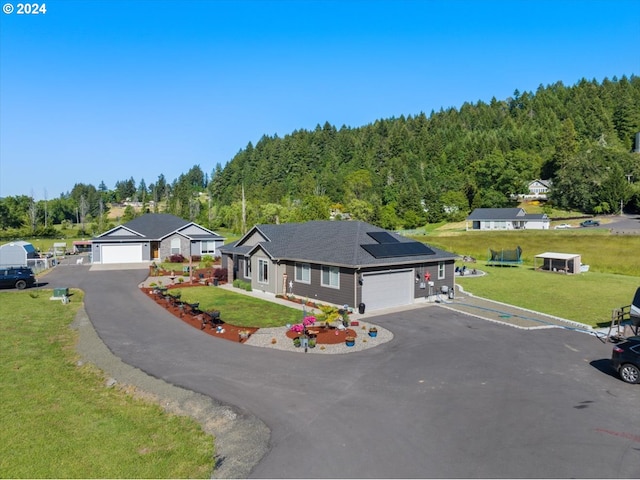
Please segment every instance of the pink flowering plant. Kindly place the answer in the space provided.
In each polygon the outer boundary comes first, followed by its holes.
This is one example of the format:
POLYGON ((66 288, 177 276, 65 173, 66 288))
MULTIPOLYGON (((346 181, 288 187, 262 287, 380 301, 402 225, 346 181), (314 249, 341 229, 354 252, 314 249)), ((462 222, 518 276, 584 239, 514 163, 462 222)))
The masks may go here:
POLYGON ((296 333, 303 333, 305 329, 306 328, 312 325, 316 322, 316 318, 312 316, 308 316, 303 319, 303 322, 299 324, 295 324, 290 327, 290 330, 296 333))

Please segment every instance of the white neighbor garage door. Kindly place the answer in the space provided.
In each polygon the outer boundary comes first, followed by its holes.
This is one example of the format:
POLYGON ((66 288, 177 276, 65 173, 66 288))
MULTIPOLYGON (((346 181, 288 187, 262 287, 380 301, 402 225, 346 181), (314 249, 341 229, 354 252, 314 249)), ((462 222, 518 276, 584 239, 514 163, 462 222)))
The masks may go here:
POLYGON ((136 244, 123 244, 119 245, 105 245, 101 246, 101 264, 126 263, 142 262, 142 245, 136 244))
POLYGON ((413 270, 401 270, 388 272, 363 274, 362 301, 365 305, 365 311, 375 310, 397 306, 411 304, 413 301, 413 270))

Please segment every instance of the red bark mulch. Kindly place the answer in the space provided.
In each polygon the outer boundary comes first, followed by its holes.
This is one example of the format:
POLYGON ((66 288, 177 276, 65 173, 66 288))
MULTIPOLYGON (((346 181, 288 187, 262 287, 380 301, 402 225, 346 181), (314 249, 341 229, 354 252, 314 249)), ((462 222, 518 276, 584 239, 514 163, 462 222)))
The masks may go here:
MULTIPOLYGON (((347 336, 357 337, 357 333, 352 329, 348 328, 344 330, 339 330, 335 328, 327 328, 323 327, 313 328, 314 327, 307 329, 311 336, 316 336, 316 344, 337 344, 344 343, 347 336)), ((289 330, 286 334, 287 338, 293 339, 299 336, 300 334, 289 330)))

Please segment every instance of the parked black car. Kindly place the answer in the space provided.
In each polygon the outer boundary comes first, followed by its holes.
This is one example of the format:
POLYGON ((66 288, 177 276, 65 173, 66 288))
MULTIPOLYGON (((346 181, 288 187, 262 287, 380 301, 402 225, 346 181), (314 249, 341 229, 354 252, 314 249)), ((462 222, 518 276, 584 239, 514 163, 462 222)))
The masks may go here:
POLYGON ((640 336, 628 337, 624 342, 613 347, 612 358, 611 360, 613 368, 617 371, 621 379, 628 383, 635 384, 640 383, 640 336))
POLYGON ((10 267, 6 268, 0 268, 0 287, 14 287, 21 290, 29 286, 30 287, 35 284, 35 275, 30 267, 10 267))
POLYGON ((600 226, 600 222, 596 220, 587 220, 580 223, 582 224, 579 224, 583 227, 588 227, 592 226, 595 227, 600 226))

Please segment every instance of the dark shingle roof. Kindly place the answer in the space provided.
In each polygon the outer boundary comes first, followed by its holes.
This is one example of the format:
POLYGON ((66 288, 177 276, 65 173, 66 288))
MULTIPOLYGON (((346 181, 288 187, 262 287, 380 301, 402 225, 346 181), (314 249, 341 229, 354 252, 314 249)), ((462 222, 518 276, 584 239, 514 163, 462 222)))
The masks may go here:
POLYGON ((526 221, 547 219, 547 214, 526 214, 523 209, 519 208, 476 208, 467 218, 467 220, 488 221, 486 220, 503 221, 510 221, 514 220, 521 221, 526 220, 526 221))
POLYGON ((227 252, 241 253, 243 239, 250 237, 254 231, 258 231, 268 240, 255 245, 253 249, 260 247, 273 259, 348 266, 392 265, 435 261, 454 258, 454 254, 430 247, 434 254, 429 255, 417 255, 395 256, 391 258, 376 258, 361 246, 378 243, 367 233, 372 232, 386 232, 398 242, 407 243, 417 243, 415 241, 386 230, 361 221, 312 221, 304 223, 293 223, 276 225, 268 224, 257 225, 236 244, 223 247, 227 252))
POLYGON ((524 213, 521 208, 476 208, 467 218, 467 220, 506 220, 523 219, 524 213))
POLYGON ((136 218, 122 225, 127 228, 143 235, 148 238, 154 239, 158 239, 186 225, 191 222, 170 214, 164 214, 154 213, 152 214, 146 214, 136 218))
MULTIPOLYGON (((105 242, 116 239, 119 241, 126 240, 160 240, 172 233, 182 230, 193 223, 171 214, 148 213, 136 218, 99 236, 93 240, 105 242), (130 231, 130 234, 123 234, 122 229, 130 231), (115 230, 120 230, 117 235, 111 235, 115 230)), ((223 238, 213 232, 209 233, 205 228, 198 225, 196 226, 204 230, 197 233, 185 234, 184 231, 178 232, 192 240, 206 240, 216 238, 221 239, 223 238)))

